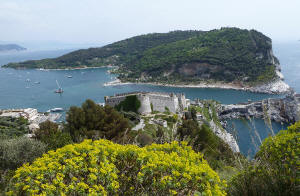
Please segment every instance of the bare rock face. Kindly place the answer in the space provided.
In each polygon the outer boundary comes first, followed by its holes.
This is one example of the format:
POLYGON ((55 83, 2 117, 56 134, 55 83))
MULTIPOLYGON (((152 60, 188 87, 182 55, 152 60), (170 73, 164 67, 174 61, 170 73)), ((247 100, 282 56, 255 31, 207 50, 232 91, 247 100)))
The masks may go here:
POLYGON ((272 44, 270 41, 270 48, 267 52, 266 57, 268 58, 268 62, 273 65, 275 66, 276 79, 275 77, 274 80, 262 85, 257 86, 252 89, 252 91, 257 92, 267 93, 274 94, 282 94, 291 92, 292 90, 289 86, 289 85, 284 82, 284 77, 282 73, 281 72, 281 66, 279 60, 274 56, 272 48, 272 44))
POLYGON ((209 123, 210 127, 214 133, 226 143, 227 143, 234 153, 235 152, 240 152, 240 150, 236 140, 233 135, 226 131, 221 129, 215 124, 213 120, 212 119, 209 123))
POLYGON ((275 80, 271 82, 261 85, 255 87, 251 89, 251 91, 256 92, 266 93, 275 94, 281 94, 288 93, 292 90, 291 89, 288 84, 285 83, 281 78, 283 77, 281 73, 279 72, 281 75, 278 74, 278 79, 275 80))

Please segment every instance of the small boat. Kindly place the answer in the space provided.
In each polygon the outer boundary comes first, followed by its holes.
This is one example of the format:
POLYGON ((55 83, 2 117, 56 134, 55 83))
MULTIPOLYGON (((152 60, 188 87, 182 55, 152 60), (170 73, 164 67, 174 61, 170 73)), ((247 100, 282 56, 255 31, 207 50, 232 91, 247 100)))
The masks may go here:
POLYGON ((41 84, 39 83, 41 82, 38 81, 34 82, 34 84, 41 84))
POLYGON ((61 93, 59 94, 63 93, 63 91, 60 87, 59 89, 54 92, 57 93, 61 93))
POLYGON ((68 75, 67 78, 72 78, 72 76, 70 75, 68 75))
POLYGON ((104 107, 105 105, 105 103, 99 103, 97 104, 104 107))
POLYGON ((56 79, 56 83, 58 87, 58 89, 54 92, 57 93, 61 93, 59 94, 63 93, 63 90, 60 86, 57 80, 56 79))
POLYGON ((64 111, 63 108, 54 108, 47 111, 48 112, 60 112, 64 111))

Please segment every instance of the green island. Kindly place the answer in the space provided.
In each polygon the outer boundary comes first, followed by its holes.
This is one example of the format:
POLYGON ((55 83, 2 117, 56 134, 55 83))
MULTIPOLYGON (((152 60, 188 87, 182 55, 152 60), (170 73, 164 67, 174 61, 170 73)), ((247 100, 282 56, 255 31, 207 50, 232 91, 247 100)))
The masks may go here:
POLYGON ((252 86, 272 81, 278 78, 276 71, 279 70, 279 62, 272 52, 272 42, 270 38, 255 30, 245 30, 237 28, 223 28, 209 31, 174 31, 167 33, 156 33, 137 36, 110 44, 103 47, 78 50, 67 54, 60 57, 51 59, 35 60, 18 63, 11 63, 2 67, 19 68, 67 69, 94 67, 113 66, 119 67, 112 72, 119 73, 119 79, 123 82, 148 82, 170 84, 191 84, 205 81, 211 83, 217 82, 230 83, 241 86, 252 86))

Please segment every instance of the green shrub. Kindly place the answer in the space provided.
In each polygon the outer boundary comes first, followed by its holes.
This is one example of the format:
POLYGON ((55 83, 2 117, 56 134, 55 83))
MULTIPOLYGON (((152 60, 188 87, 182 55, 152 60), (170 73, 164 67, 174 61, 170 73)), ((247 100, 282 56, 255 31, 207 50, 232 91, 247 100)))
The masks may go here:
POLYGON ((212 132, 212 130, 205 123, 199 127, 197 122, 193 120, 184 120, 182 124, 178 129, 178 134, 181 141, 186 140, 188 144, 192 146, 195 151, 203 153, 205 158, 214 169, 222 167, 225 165, 233 165, 234 159, 235 161, 235 156, 228 144, 227 144, 212 132))
POLYGON ((14 170, 7 169, 5 170, 1 170, 0 168, 0 195, 5 195, 5 191, 11 179, 14 175, 14 170))
POLYGON ((56 195, 160 195, 191 195, 198 193, 205 195, 227 195, 224 191, 225 182, 221 182, 216 172, 214 172, 203 158, 202 154, 195 152, 184 143, 180 145, 176 142, 161 145, 155 144, 141 148, 134 145, 123 145, 115 144, 107 140, 98 140, 93 142, 90 140, 86 140, 80 144, 68 145, 55 151, 50 151, 41 158, 36 159, 31 165, 27 164, 17 170, 14 177, 11 181, 7 195, 26 195, 33 194, 56 195))
POLYGON ((40 128, 39 129, 35 131, 35 138, 47 144, 48 150, 55 149, 62 147, 73 142, 71 137, 69 133, 62 132, 62 131, 58 129, 58 124, 55 123, 50 121, 47 121, 40 124, 40 128))
POLYGON ((33 161, 35 158, 39 157, 44 153, 46 152, 46 144, 43 143, 26 137, 19 137, 12 139, 0 140, 0 167, 2 170, 9 169, 15 169, 25 163, 33 161))
POLYGON ((14 174, 14 170, 21 166, 22 164, 27 163, 31 163, 32 161, 46 152, 46 144, 42 143, 43 142, 33 140, 26 137, 17 137, 19 138, 7 139, 0 139, 0 195, 2 195, 2 192, 6 189, 7 185, 14 174))
POLYGON ((141 103, 136 95, 129 95, 131 96, 126 96, 125 100, 120 102, 117 106, 114 107, 119 111, 124 111, 129 112, 129 111, 133 112, 138 113, 138 111, 139 107, 140 109, 141 103))
POLYGON ((5 138, 10 138, 22 136, 25 134, 29 133, 28 122, 29 121, 21 117, 20 118, 6 117, 0 117, 0 137, 5 138))
POLYGON ((282 130, 275 136, 266 138, 262 144, 259 151, 256 155, 256 160, 248 167, 247 167, 231 180, 229 190, 230 195, 263 195, 267 196, 280 195, 299 195, 300 191, 300 175, 299 171, 300 167, 300 122, 298 122, 294 125, 288 127, 288 130, 282 130))
POLYGON ((124 111, 120 111, 121 114, 131 122, 132 126, 133 126, 139 123, 141 119, 139 114, 138 114, 134 112, 129 111, 129 112, 124 111))
POLYGON ((70 134, 74 142, 79 142, 86 138, 91 139, 96 139, 105 138, 110 140, 117 141, 121 140, 126 132, 130 130, 130 126, 129 122, 126 118, 113 108, 107 105, 103 107, 95 103, 91 100, 86 100, 81 107, 72 106, 67 113, 66 118, 66 122, 64 130, 70 134))
POLYGON ((145 133, 143 133, 143 132, 139 134, 137 138, 137 142, 142 146, 146 146, 147 145, 152 144, 153 140, 153 139, 149 134, 145 133))

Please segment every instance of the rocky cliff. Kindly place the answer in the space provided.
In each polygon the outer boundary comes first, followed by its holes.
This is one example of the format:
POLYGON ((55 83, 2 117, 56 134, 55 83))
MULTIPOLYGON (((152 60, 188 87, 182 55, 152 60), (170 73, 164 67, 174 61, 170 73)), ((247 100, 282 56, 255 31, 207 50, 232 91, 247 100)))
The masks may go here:
POLYGON ((293 123, 300 120, 300 94, 291 94, 281 99, 266 99, 262 101, 240 104, 222 105, 222 107, 219 111, 219 116, 222 120, 234 118, 261 118, 269 120, 273 120, 277 122, 293 123))

